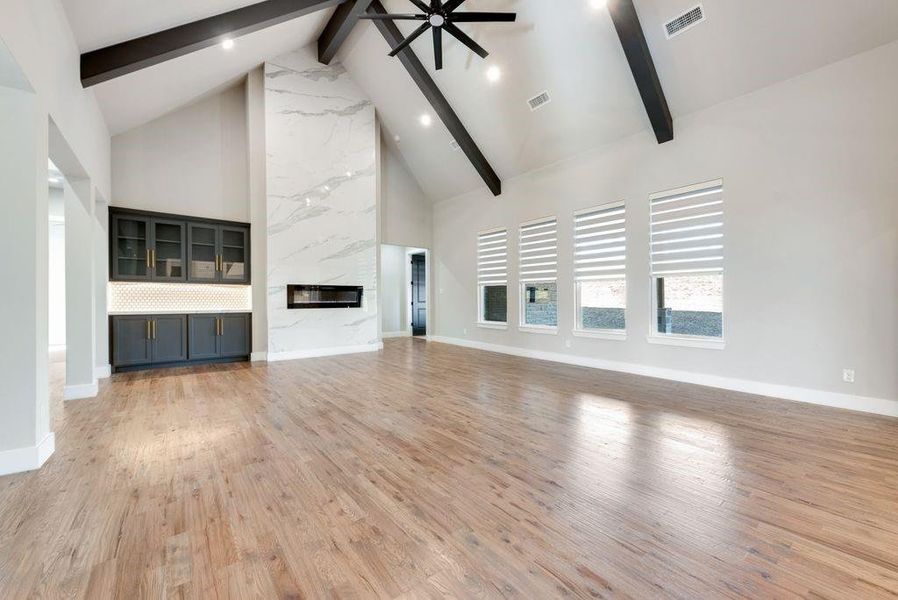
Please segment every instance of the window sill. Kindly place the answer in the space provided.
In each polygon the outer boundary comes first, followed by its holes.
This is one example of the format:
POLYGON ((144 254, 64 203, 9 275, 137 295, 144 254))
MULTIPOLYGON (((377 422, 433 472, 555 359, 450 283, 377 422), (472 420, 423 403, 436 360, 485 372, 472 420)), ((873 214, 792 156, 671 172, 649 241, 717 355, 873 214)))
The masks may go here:
POLYGON ((599 330, 594 330, 574 329, 571 334, 576 337, 586 338, 601 339, 619 341, 627 341, 627 331, 599 330))
POLYGON ((669 335, 649 334, 647 338, 648 343, 653 344, 675 346, 696 348, 722 350, 726 347, 723 339, 669 335))
POLYGON ((480 322, 476 324, 478 328, 494 330, 507 330, 507 323, 491 322, 480 322))
POLYGON ((530 325, 526 326, 519 326, 518 328, 520 332, 526 333, 530 333, 548 335, 557 335, 558 331, 558 327, 547 326, 543 326, 530 325))

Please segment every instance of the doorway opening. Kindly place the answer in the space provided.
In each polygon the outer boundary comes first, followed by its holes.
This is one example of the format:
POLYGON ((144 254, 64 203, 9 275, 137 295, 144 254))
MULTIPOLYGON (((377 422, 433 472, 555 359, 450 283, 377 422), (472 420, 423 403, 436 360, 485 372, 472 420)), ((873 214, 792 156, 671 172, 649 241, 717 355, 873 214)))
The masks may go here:
POLYGON ((380 285, 382 332, 382 338, 411 337, 425 339, 430 330, 431 316, 429 309, 430 287, 430 254, 428 249, 384 244, 381 248, 381 280, 380 285))

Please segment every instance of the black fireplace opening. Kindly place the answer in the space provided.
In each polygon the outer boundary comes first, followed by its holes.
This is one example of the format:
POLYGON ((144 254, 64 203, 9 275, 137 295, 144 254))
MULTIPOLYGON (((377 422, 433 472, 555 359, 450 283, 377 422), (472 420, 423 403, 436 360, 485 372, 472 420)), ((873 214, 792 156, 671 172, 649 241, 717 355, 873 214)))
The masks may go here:
POLYGON ((357 286, 309 285, 287 285, 287 309, 316 309, 339 308, 362 308, 363 287, 357 286))

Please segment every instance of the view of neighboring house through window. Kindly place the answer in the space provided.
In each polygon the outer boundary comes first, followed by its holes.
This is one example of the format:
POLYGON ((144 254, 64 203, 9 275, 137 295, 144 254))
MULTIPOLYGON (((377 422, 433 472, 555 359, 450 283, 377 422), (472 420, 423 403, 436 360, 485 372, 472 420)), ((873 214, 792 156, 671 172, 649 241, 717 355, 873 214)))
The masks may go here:
POLYGON ((505 324, 507 320, 507 230, 501 229, 481 233, 478 237, 478 319, 481 324, 505 324))
POLYGON ((622 332, 626 330, 627 285, 626 276, 626 208, 623 201, 577 212, 574 217, 574 275, 576 286, 576 320, 575 329, 583 332, 598 331, 622 332))
POLYGON ((723 338, 724 212, 723 184, 720 180, 708 183, 651 195, 651 261, 656 313, 654 321, 655 334, 723 338))
POLYGON ((525 328, 553 329, 557 327, 558 321, 557 266, 557 220, 553 217, 521 225, 519 246, 520 258, 521 303, 521 326, 525 328))

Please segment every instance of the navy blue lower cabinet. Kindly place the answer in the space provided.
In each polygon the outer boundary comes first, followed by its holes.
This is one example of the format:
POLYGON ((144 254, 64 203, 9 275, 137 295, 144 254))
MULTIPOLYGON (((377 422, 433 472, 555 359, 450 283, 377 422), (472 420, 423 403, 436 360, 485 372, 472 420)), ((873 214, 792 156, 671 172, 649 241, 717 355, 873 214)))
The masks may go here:
POLYGON ((110 356, 112 367, 116 372, 217 362, 231 362, 249 359, 251 351, 251 315, 247 313, 225 313, 220 314, 130 315, 115 315, 111 317, 110 337, 111 341, 110 356))
POLYGON ((219 358, 219 345, 218 330, 219 314, 198 314, 189 316, 189 356, 191 360, 206 360, 219 358))

